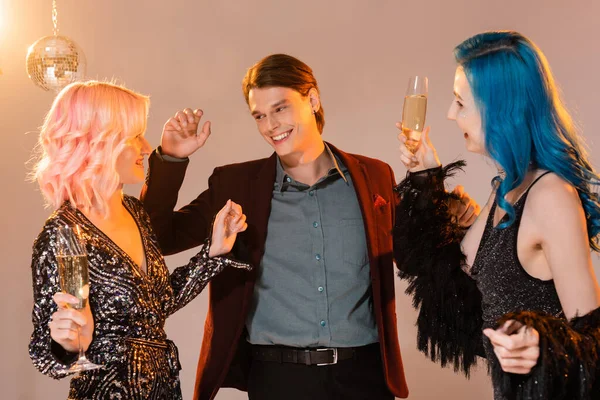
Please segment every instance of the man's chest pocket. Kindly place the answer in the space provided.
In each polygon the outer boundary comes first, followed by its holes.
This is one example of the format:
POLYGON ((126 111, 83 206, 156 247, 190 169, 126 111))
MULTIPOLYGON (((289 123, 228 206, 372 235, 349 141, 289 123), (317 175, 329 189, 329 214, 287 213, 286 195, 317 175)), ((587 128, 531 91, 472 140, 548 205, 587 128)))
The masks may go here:
POLYGON ((368 256, 365 231, 363 221, 360 217, 356 219, 343 219, 339 221, 342 239, 342 258, 345 263, 357 266, 365 266, 368 262, 368 256))

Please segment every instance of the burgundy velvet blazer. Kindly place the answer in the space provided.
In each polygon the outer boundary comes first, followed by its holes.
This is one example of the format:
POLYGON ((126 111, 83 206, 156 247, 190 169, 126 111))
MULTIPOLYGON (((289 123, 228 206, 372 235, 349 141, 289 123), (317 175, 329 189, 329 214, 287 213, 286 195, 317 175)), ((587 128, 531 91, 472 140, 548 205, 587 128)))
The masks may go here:
MULTIPOLYGON (((264 250, 272 194, 276 170, 276 154, 268 158, 215 168, 209 180, 209 187, 193 201, 175 212, 178 193, 184 178, 187 163, 163 162, 154 152, 149 159, 150 169, 142 191, 141 198, 150 216, 164 254, 173 254, 202 244, 208 234, 213 217, 229 198, 241 205, 247 217, 248 229, 238 236, 233 252, 235 257, 259 267, 264 250)), ((386 381, 390 391, 397 397, 406 398, 408 393, 398 339, 395 301, 392 232, 396 199, 392 188, 396 185, 392 168, 381 161, 358 155, 348 154, 329 144, 333 152, 339 157, 350 173, 360 205, 365 227, 372 284, 373 306, 377 326, 386 381)), ((209 283, 209 306, 196 376, 194 399, 201 400, 213 399, 220 387, 232 387, 242 390, 247 390, 247 379, 250 362, 249 345, 246 341, 245 322, 252 299, 256 273, 227 268, 209 283)))

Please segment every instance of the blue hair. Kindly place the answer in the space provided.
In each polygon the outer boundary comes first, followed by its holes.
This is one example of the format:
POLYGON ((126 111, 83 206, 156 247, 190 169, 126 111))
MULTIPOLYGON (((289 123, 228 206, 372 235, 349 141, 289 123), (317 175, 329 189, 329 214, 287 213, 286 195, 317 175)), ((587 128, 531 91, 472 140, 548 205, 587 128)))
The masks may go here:
POLYGON ((481 114, 487 154, 505 171, 505 176, 496 180, 500 182, 496 195, 497 203, 508 214, 508 221, 501 223, 498 228, 506 228, 515 221, 514 207, 504 199, 507 193, 521 184, 528 170, 533 167, 551 171, 575 187, 581 200, 586 219, 590 245, 593 250, 600 251, 598 236, 600 232, 600 200, 597 192, 592 190, 592 186, 600 184, 600 178, 589 162, 585 148, 574 124, 561 99, 545 56, 534 43, 519 33, 511 31, 497 31, 478 34, 466 40, 455 48, 455 60, 464 70, 481 114))

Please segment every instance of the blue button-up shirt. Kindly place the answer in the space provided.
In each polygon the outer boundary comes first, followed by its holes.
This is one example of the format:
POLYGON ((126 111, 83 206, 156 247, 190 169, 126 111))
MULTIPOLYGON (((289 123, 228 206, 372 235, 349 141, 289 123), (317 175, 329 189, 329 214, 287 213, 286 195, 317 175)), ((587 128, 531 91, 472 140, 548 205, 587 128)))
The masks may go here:
POLYGON ((334 167, 314 185, 310 186, 296 181, 286 173, 278 159, 264 254, 259 267, 252 306, 246 321, 249 343, 267 345, 275 344, 297 347, 352 347, 370 344, 379 341, 373 311, 369 261, 367 253, 366 238, 361 211, 349 172, 327 147, 328 152, 334 163, 334 167))

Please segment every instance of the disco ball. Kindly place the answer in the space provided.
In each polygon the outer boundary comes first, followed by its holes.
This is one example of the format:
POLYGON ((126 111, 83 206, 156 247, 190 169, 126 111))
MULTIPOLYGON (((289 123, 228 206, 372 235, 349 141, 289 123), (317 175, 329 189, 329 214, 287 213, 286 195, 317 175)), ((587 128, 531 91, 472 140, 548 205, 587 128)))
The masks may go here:
POLYGON ((26 59, 26 68, 30 79, 38 86, 47 91, 52 90, 57 92, 70 83, 77 81, 82 80, 85 74, 86 66, 86 61, 85 56, 80 47, 72 40, 64 36, 53 35, 44 37, 38 40, 29 47, 26 59))

